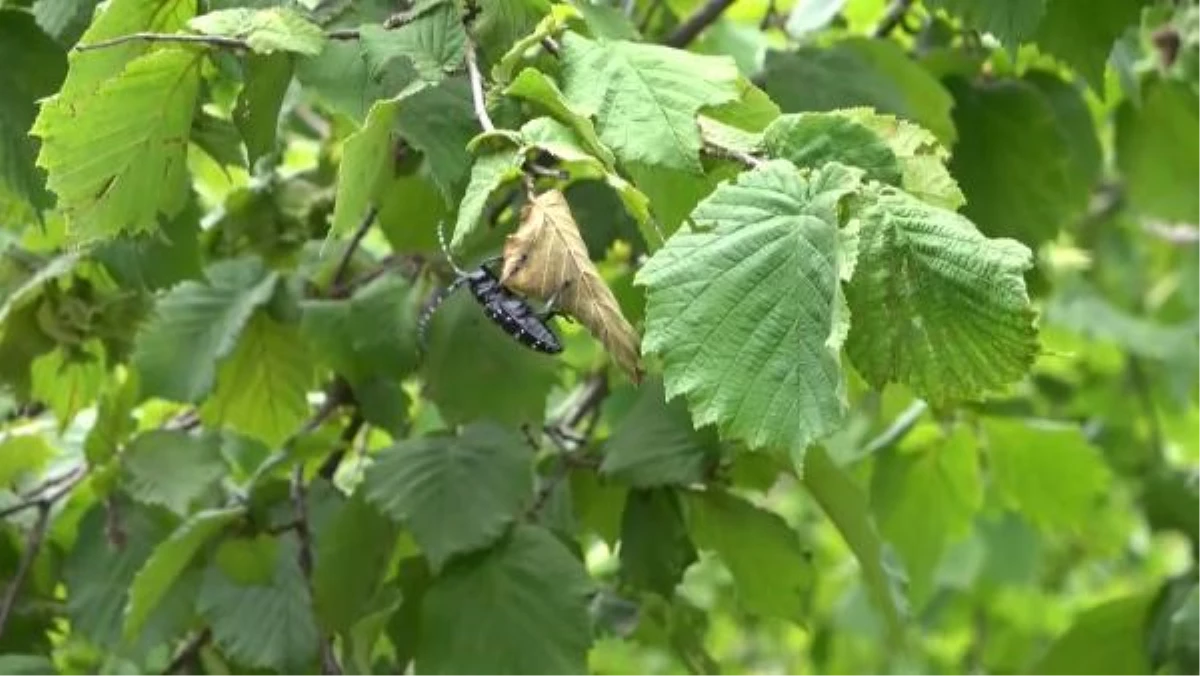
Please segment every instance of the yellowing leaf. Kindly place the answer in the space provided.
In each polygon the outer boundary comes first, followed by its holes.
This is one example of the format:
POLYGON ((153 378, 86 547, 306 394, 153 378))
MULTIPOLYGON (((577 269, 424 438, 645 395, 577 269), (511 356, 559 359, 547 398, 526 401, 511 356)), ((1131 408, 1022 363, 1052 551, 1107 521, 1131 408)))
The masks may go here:
POLYGON ((556 305, 580 321, 601 342, 634 382, 639 382, 641 375, 638 347, 638 335, 623 315, 615 298, 590 259, 585 245, 564 194, 557 190, 551 190, 533 198, 522 210, 521 224, 517 231, 508 237, 504 249, 504 266, 501 279, 504 284, 517 291, 544 298, 556 297, 556 305))

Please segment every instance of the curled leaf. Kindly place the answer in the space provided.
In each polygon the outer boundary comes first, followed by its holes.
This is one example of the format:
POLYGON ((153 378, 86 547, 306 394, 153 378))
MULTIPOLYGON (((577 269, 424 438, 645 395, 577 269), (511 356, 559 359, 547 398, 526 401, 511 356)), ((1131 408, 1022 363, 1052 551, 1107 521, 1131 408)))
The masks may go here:
POLYGON ((634 382, 639 382, 642 374, 638 346, 638 335, 622 313, 614 296, 592 262, 564 194, 557 190, 551 190, 534 197, 523 209, 519 228, 507 238, 504 250, 504 265, 501 278, 503 284, 521 293, 548 299, 553 297, 557 308, 577 319, 598 339, 634 382))

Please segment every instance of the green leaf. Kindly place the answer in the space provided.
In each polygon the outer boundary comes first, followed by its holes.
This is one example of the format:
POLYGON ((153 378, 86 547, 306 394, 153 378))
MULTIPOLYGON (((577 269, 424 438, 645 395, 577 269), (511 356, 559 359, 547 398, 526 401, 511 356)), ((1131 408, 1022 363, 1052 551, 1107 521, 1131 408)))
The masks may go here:
POLYGON ((155 396, 176 401, 196 403, 210 391, 214 381, 217 362, 232 351, 244 326, 256 309, 266 303, 274 293, 278 280, 277 273, 267 271, 258 258, 245 258, 217 262, 206 270, 207 283, 185 282, 175 287, 158 302, 155 317, 139 331, 133 361, 139 373, 144 397, 155 396))
POLYGON ((129 589, 129 598, 122 629, 127 640, 141 633, 147 619, 168 593, 179 576, 190 566, 198 551, 221 532, 225 528, 239 519, 243 513, 239 507, 215 510, 205 510, 192 516, 178 527, 167 539, 157 546, 133 579, 129 589))
POLYGON ((838 228, 843 197, 858 189, 862 172, 833 163, 804 176, 786 161, 771 161, 721 186, 691 214, 701 231, 676 233, 639 271, 635 283, 648 287, 644 352, 663 356, 667 398, 685 394, 696 425, 719 424, 722 435, 747 441, 751 447, 801 451, 811 442, 833 431, 842 421, 844 401, 834 315, 839 299, 838 228))
POLYGON ((1022 377, 1032 364, 1038 350, 1035 316, 1024 285, 1023 271, 1032 266, 1031 251, 1013 240, 984 238, 968 220, 953 212, 929 205, 901 192, 886 187, 860 215, 858 269, 845 291, 853 319, 846 347, 856 369, 876 388, 893 381, 909 385, 920 396, 940 402, 963 398, 975 398, 1022 377))
POLYGON ((847 109, 841 112, 871 129, 888 144, 899 162, 902 174, 899 186, 910 194, 928 203, 950 210, 958 210, 966 200, 946 165, 950 157, 950 153, 931 132, 917 125, 890 115, 879 114, 868 108, 847 109))
POLYGON ((571 128, 582 142, 587 151, 599 159, 608 167, 612 167, 615 161, 611 152, 600 140, 594 126, 588 116, 572 108, 565 96, 554 81, 540 71, 533 68, 524 68, 505 90, 506 95, 525 99, 538 104, 555 119, 571 128))
POLYGON ((525 348, 487 318, 479 304, 466 292, 460 292, 440 306, 429 327, 429 351, 421 364, 426 397, 435 402, 443 419, 452 423, 466 422, 484 417, 515 426, 525 423, 538 423, 544 416, 546 398, 557 379, 557 363, 552 358, 525 348), (480 387, 480 383, 505 383, 502 393, 491 387, 480 387))
POLYGON ((1086 441, 1081 430, 1077 426, 1043 421, 1028 421, 995 418, 984 420, 990 470, 995 486, 1005 504, 1015 508, 1042 529, 1079 530, 1093 512, 1100 497, 1109 486, 1110 473, 1099 451, 1086 441))
POLYGON ((19 481, 32 478, 43 469, 56 452, 41 434, 13 434, 9 433, 0 442, 0 488, 15 488, 14 484, 19 481))
POLYGON ((109 529, 108 507, 99 503, 94 504, 80 520, 76 539, 64 563, 63 580, 70 592, 65 599, 73 633, 100 647, 115 648, 121 641, 123 618, 130 594, 130 586, 151 555, 157 545, 170 534, 171 526, 162 513, 123 501, 118 501, 111 507, 120 510, 120 535, 115 537, 109 529))
POLYGON ((342 503, 333 514, 325 519, 315 534, 316 544, 313 582, 315 610, 322 627, 331 632, 346 632, 365 614, 379 590, 394 550, 399 529, 364 498, 362 492, 358 491, 342 503))
POLYGON ((700 173, 702 169, 699 158, 701 141, 695 117, 701 108, 735 100, 740 96, 739 73, 732 59, 697 55, 667 47, 622 41, 596 41, 568 32, 562 38, 563 88, 567 100, 583 115, 594 116, 600 139, 624 162, 637 162, 700 173))
MULTIPOLYGON (((941 9, 961 20, 967 27, 986 33, 992 34, 1015 53, 1016 47, 1033 36, 1046 11, 1047 4, 1052 5, 1060 0, 1008 0, 1004 2, 992 2, 977 0, 926 0, 930 9, 941 9)), ((1085 21, 1077 19, 1077 23, 1083 23, 1092 19, 1090 11, 1085 21)))
POLYGON ((424 155, 428 172, 446 200, 447 205, 456 205, 460 200, 470 172, 472 159, 465 147, 480 130, 472 109, 470 89, 463 78, 444 81, 435 86, 423 89, 407 97, 399 108, 396 118, 396 129, 410 145, 424 155))
POLYGON ((764 67, 765 90, 784 112, 829 111, 866 105, 882 113, 895 115, 929 129, 943 144, 950 145, 956 139, 955 122, 950 118, 954 101, 939 81, 926 69, 912 60, 895 41, 849 38, 825 47, 804 47, 794 52, 767 51, 764 67))
POLYGON ((122 455, 122 465, 125 479, 124 486, 131 497, 145 503, 161 505, 182 516, 186 516, 194 504, 213 490, 228 470, 221 453, 219 438, 214 436, 198 437, 183 431, 158 429, 142 432, 127 445, 122 455))
POLYGON ((28 134, 37 113, 37 101, 54 93, 64 78, 66 70, 66 58, 62 48, 41 31, 31 15, 21 11, 0 10, 0 61, 7 65, 0 74, 0 91, 6 92, 0 102, 0 185, 35 208, 49 207, 51 202, 44 186, 45 178, 35 165, 38 145, 28 134))
POLYGON ((1127 28, 1138 23, 1142 3, 1135 0, 1049 0, 1044 15, 1033 38, 1042 50, 1058 57, 1076 70, 1096 92, 1103 92, 1105 67, 1115 42, 1127 28))
POLYGON ((247 167, 247 161, 244 154, 241 136, 237 128, 231 120, 201 111, 193 117, 189 140, 206 153, 216 162, 224 167, 247 167))
POLYGON ((1195 188, 1200 179, 1200 160, 1192 150, 1200 144, 1199 117, 1200 104, 1193 89, 1181 82, 1154 80, 1144 84, 1141 105, 1126 99, 1116 112, 1116 162, 1125 181, 1130 200, 1137 209, 1147 215, 1167 220, 1194 223, 1200 220, 1200 199, 1195 188))
POLYGON ((190 201, 172 220, 160 221, 161 228, 159 232, 107 241, 95 250, 94 258, 103 264, 108 272, 119 285, 126 287, 140 287, 152 290, 165 289, 187 279, 198 279, 202 277, 202 267, 200 251, 200 208, 194 200, 190 201))
POLYGON ((975 439, 968 428, 960 426, 952 434, 891 449, 880 455, 873 473, 871 506, 882 534, 895 548, 909 572, 911 585, 909 593, 915 604, 923 604, 928 599, 935 572, 947 545, 967 534, 983 501, 983 486, 980 476, 975 439))
POLYGON ((58 673, 54 664, 48 656, 31 654, 5 654, 0 656, 0 673, 16 676, 24 675, 35 676, 58 673))
POLYGON ((885 549, 869 510, 867 498, 846 471, 834 464, 823 448, 814 446, 803 458, 803 464, 797 464, 797 470, 801 469, 804 485, 845 541, 858 561, 870 596, 885 618, 891 639, 901 637, 909 611, 901 588, 904 582, 902 575, 885 559, 885 549))
POLYGON ((1187 320, 1171 325, 1163 325, 1149 318, 1131 314, 1112 304, 1100 291, 1085 283, 1076 282, 1064 288, 1049 299, 1043 314, 1047 323, 1074 331, 1087 338, 1113 344, 1133 355, 1159 361, 1179 363, 1195 362, 1197 328, 1194 321, 1187 320))
POLYGON ((425 11, 414 20, 398 28, 388 29, 381 25, 367 24, 360 27, 360 41, 364 57, 375 71, 389 67, 391 60, 400 58, 410 62, 419 76, 427 82, 439 82, 460 66, 464 58, 466 37, 456 4, 452 2, 442 2, 425 11))
POLYGON ((484 62, 496 62, 510 46, 526 35, 531 33, 541 19, 552 10, 551 0, 482 0, 479 4, 480 12, 473 25, 472 30, 483 49, 484 62))
POLYGON ((269 447, 276 447, 298 429, 309 415, 307 393, 314 380, 314 371, 310 353, 296 326, 284 324, 259 311, 248 321, 233 352, 221 363, 217 374, 215 391, 200 409, 201 419, 209 426, 226 425, 245 435, 263 442, 269 447))
POLYGON ((216 643, 228 657, 246 666, 294 672, 307 671, 316 656, 319 638, 306 581, 297 561, 299 545, 291 535, 277 539, 278 546, 258 547, 235 564, 230 557, 210 565, 206 572, 196 609, 210 625, 216 643), (248 578, 260 576, 265 571, 268 579, 250 582, 248 578))
POLYGON ((302 58, 296 61, 295 73, 298 83, 317 100, 360 125, 364 122, 370 108, 379 100, 390 98, 416 80, 416 73, 410 68, 401 69, 393 68, 383 73, 372 73, 357 41, 328 41, 319 56, 302 58))
POLYGON ((245 61, 245 82, 233 111, 233 119, 245 144, 249 162, 252 167, 259 158, 274 152, 280 112, 284 97, 292 80, 293 60, 287 54, 265 55, 249 54, 245 61))
POLYGON ((357 289, 351 298, 335 300, 315 299, 302 302, 301 331, 316 353, 331 369, 344 376, 354 385, 364 384, 378 376, 398 380, 410 374, 417 366, 416 325, 422 290, 399 275, 386 275, 357 289))
POLYGON ((583 566, 550 532, 537 527, 521 525, 493 549, 451 564, 433 583, 424 596, 415 668, 418 673, 440 674, 493 672, 498 673, 551 674, 586 673, 591 634, 586 598, 594 589, 583 566))
POLYGON ((485 154, 477 158, 472 166, 469 182, 458 210, 457 219, 450 242, 451 249, 458 249, 470 240, 481 228, 483 217, 492 196, 507 184, 519 181, 523 174, 522 169, 525 157, 514 149, 505 149, 485 154))
POLYGON ((1068 159, 1067 174, 1071 184, 1069 195, 1086 194, 1090 195, 1102 172, 1104 158, 1093 117, 1080 87, 1064 80, 1054 73, 1039 70, 1025 73, 1022 81, 1036 87, 1053 110, 1061 133, 1067 145, 1068 159))
POLYGON ((391 134, 399 103, 393 100, 385 100, 373 105, 362 128, 349 136, 344 143, 342 160, 339 170, 333 220, 329 236, 346 236, 354 232, 365 216, 381 189, 391 178, 395 155, 391 134))
POLYGON ((698 548, 716 551, 732 574, 741 604, 752 613, 801 622, 808 614, 809 596, 814 576, 811 553, 793 529, 779 515, 731 494, 715 490, 689 492, 688 499, 692 533, 698 548))
POLYGON ((1054 238, 1061 227, 1086 206, 1089 194, 1080 191, 1070 176, 1071 153, 1051 105, 1033 85, 1019 80, 997 80, 985 83, 969 85, 956 80, 950 85, 955 97, 954 119, 960 134, 949 166, 968 199, 963 213, 987 235, 1016 238, 1032 246, 1054 238))
POLYGON ((114 455, 127 438, 136 428, 136 423, 131 414, 137 403, 138 393, 137 375, 130 373, 124 379, 110 378, 99 400, 95 421, 86 436, 83 446, 86 459, 93 466, 101 465, 114 455))
POLYGON ((100 0, 37 0, 32 7, 32 12, 38 24, 48 35, 52 36, 64 45, 73 45, 87 27, 100 0))
POLYGON ((601 472, 631 486, 642 488, 673 484, 685 485, 703 481, 710 473, 719 457, 720 447, 715 430, 708 428, 699 431, 695 430, 685 405, 680 399, 666 403, 662 382, 657 378, 643 383, 639 388, 638 399, 622 419, 605 445, 601 472))
POLYGON ((863 169, 868 179, 896 185, 900 184, 901 172, 896 155, 884 141, 869 128, 844 115, 833 113, 802 113, 780 116, 763 131, 763 145, 772 157, 787 160, 800 167, 816 168, 833 161, 863 169))
POLYGON ((271 7, 262 9, 252 9, 242 8, 219 10, 192 18, 187 24, 190 29, 205 35, 233 37, 244 40, 255 53, 268 54, 278 51, 292 52, 313 56, 320 54, 325 44, 325 37, 321 28, 290 9, 283 7, 271 7))
POLYGON ((61 428, 65 428, 81 410, 90 406, 101 393, 107 373, 103 346, 98 340, 90 340, 79 348, 60 347, 35 359, 30 367, 33 396, 46 403, 55 414, 61 428))
POLYGON ((1030 669, 1030 673, 1059 674, 1101 673, 1108 674, 1141 674, 1150 673, 1145 644, 1144 627, 1146 617, 1153 600, 1153 594, 1140 593, 1104 602, 1079 614, 1070 628, 1055 640, 1043 657, 1030 669))
POLYGON ((497 540, 527 505, 532 495, 532 458, 528 447, 518 435, 491 423, 479 422, 467 426, 460 437, 434 437, 405 440, 380 453, 366 475, 364 488, 368 498, 389 516, 406 524, 435 570, 440 569, 453 555, 481 548, 497 540))
POLYGON ((689 536, 678 494, 673 489, 631 490, 627 495, 621 523, 620 572, 623 582, 658 594, 665 598, 672 598, 676 587, 682 579, 687 568, 697 561, 697 552, 689 536))
POLYGON ((187 143, 198 91, 201 54, 185 49, 163 49, 132 60, 122 72, 99 87, 94 96, 79 100, 56 98, 44 106, 31 132, 43 139, 37 164, 48 171, 47 185, 58 195, 59 204, 78 239, 107 239, 122 233, 155 231, 159 212, 169 216, 181 209, 189 186, 186 165, 187 143))

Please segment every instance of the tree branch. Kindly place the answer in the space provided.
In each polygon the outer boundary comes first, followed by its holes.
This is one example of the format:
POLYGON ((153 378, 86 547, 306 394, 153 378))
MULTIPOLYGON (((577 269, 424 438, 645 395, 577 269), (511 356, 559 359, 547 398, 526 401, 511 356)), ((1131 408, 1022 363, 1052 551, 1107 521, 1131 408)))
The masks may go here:
POLYGON ((51 505, 59 500, 74 488, 86 475, 85 467, 80 465, 62 475, 47 480, 24 495, 22 501, 0 510, 0 519, 33 507, 40 507, 43 503, 51 505), (48 495, 43 494, 55 486, 59 488, 48 495))
POLYGON ((212 638, 211 629, 205 628, 194 635, 183 644, 162 673, 167 674, 174 674, 179 673, 188 665, 196 661, 200 651, 212 638))
POLYGON ((335 270, 332 278, 331 287, 336 289, 343 280, 348 270, 354 254, 372 225, 378 213, 378 207, 372 204, 348 244, 335 270))
POLYGON ((873 37, 880 38, 886 37, 898 27, 902 25, 907 14, 913 4, 913 0, 892 0, 886 9, 884 14, 879 23, 872 33, 873 37))
POLYGON ((199 44, 212 47, 245 50, 251 50, 250 45, 245 40, 223 36, 217 36, 186 34, 170 34, 146 32, 138 32, 83 45, 76 45, 74 49, 81 52, 110 47, 135 41, 199 44))
POLYGON ((684 48, 703 32, 706 28, 717 20, 723 12, 733 4, 736 0, 710 0, 679 24, 676 28, 663 42, 668 46, 679 48, 684 48))
POLYGON ((17 569, 5 592, 3 599, 0 603, 0 637, 4 636, 6 626, 20 589, 42 544, 49 525, 49 520, 52 504, 48 499, 37 502, 38 516, 36 521, 28 536, 25 549, 23 553, 17 569))
POLYGON ((763 164, 764 160, 751 154, 735 148, 723 146, 711 139, 703 138, 702 151, 710 155, 735 161, 745 165, 750 168, 756 168, 763 164))
POLYGON ((322 464, 318 472, 319 476, 332 481, 347 451, 366 422, 360 412, 356 410, 347 426, 340 435, 338 444, 322 464))

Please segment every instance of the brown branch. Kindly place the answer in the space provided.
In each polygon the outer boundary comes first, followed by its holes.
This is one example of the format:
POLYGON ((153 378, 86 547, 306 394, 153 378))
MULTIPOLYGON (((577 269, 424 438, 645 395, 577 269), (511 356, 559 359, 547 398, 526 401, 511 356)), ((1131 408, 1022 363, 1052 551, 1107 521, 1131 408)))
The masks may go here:
POLYGON ((663 42, 668 46, 679 48, 684 48, 702 33, 706 28, 717 20, 723 12, 733 4, 736 0, 710 0, 679 24, 676 28, 663 42))
POLYGON ((26 545, 17 569, 5 592, 3 599, 0 603, 0 637, 4 636, 6 626, 20 589, 43 542, 49 525, 49 520, 52 504, 48 499, 37 502, 38 516, 33 528, 30 530, 26 545))
POLYGON ((335 288, 342 282, 348 270, 354 254, 378 214, 378 207, 372 203, 359 226, 354 233, 343 254, 333 274, 331 286, 335 288))
POLYGON ((886 9, 884 14, 879 23, 872 33, 873 37, 880 38, 886 37, 892 33, 895 29, 903 24, 906 16, 913 4, 913 0, 892 0, 886 9))
POLYGON ((77 45, 73 48, 77 51, 87 51, 110 47, 135 41, 199 44, 212 47, 245 50, 251 50, 249 43, 241 39, 222 36, 197 35, 193 34, 169 34, 145 32, 138 32, 92 43, 77 45))

